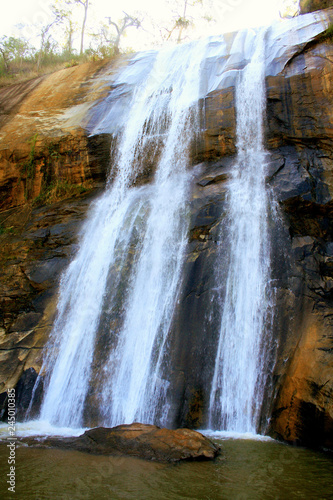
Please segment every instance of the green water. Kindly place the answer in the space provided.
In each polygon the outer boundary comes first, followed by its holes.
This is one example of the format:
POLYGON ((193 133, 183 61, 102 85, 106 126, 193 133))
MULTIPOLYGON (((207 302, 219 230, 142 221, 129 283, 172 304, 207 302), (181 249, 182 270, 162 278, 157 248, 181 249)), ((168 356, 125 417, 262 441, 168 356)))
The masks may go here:
POLYGON ((94 456, 79 452, 21 447, 16 448, 16 494, 8 492, 6 482, 8 450, 4 444, 0 444, 0 475, 1 479, 0 498, 37 499, 124 499, 165 500, 196 499, 204 500, 227 499, 333 499, 333 460, 330 455, 288 446, 272 441, 266 442, 247 440, 230 440, 220 441, 223 448, 223 455, 213 462, 191 462, 174 465, 149 462, 138 459, 94 456))

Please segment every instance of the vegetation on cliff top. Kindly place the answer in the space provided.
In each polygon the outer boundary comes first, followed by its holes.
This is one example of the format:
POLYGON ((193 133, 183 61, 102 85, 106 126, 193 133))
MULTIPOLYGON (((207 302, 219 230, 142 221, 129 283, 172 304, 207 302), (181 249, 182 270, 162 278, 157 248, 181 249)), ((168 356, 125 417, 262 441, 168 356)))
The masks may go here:
MULTIPOLYGON (((137 11, 133 14, 123 11, 121 19, 110 15, 107 7, 102 21, 97 24, 90 24, 90 14, 93 4, 88 0, 53 0, 43 6, 43 20, 30 25, 19 25, 19 36, 0 36, 0 87, 23 79, 27 79, 63 68, 91 60, 107 59, 115 57, 121 52, 134 51, 130 48, 125 49, 121 47, 123 41, 130 30, 143 31, 149 35, 148 23, 149 19, 149 14, 137 11), (79 49, 75 47, 75 41, 80 38, 79 49), (77 19, 81 14, 83 21, 78 24, 77 19), (144 19, 148 25, 143 26, 144 19)), ((191 15, 198 5, 203 6, 203 0, 173 0, 170 10, 170 18, 154 26, 157 35, 155 43, 173 39, 179 43, 186 38, 186 32, 194 23, 194 18, 198 19, 198 14, 191 15)), ((212 22, 211 17, 200 15, 207 22, 212 22)))
POLYGON ((97 33, 89 33, 91 41, 89 47, 84 50, 84 41, 88 8, 90 4, 88 0, 56 0, 49 8, 49 14, 46 21, 37 26, 26 26, 21 28, 26 28, 24 32, 29 33, 33 29, 35 38, 39 44, 38 48, 26 37, 0 36, 0 86, 6 85, 19 81, 25 80, 60 69, 77 65, 91 60, 110 59, 120 54, 119 44, 127 29, 131 27, 139 28, 142 24, 139 19, 124 12, 123 18, 117 22, 108 17, 110 25, 102 24, 97 33), (79 30, 72 8, 76 5, 84 6, 84 19, 82 25, 79 30), (73 47, 75 35, 80 32, 80 52, 73 47))
POLYGON ((61 52, 55 47, 51 47, 44 49, 42 57, 33 47, 23 44, 22 40, 11 37, 2 37, 0 40, 0 70, 0 87, 25 81, 42 75, 51 73, 64 68, 72 67, 85 62, 103 60, 113 60, 116 56, 113 45, 105 46, 101 46, 96 49, 87 49, 82 55, 66 50, 61 52))
MULTIPOLYGON (((104 5, 101 0, 45 0, 39 3, 39 11, 34 13, 32 9, 28 16, 21 21, 21 13, 17 12, 16 25, 0 32, 0 86, 21 80, 25 80, 69 66, 76 65, 87 60, 112 58, 122 52, 147 49, 161 45, 166 41, 181 42, 199 38, 205 34, 209 35, 232 31, 260 22, 265 25, 272 20, 273 13, 278 19, 278 8, 275 4, 269 5, 262 0, 248 0, 239 8, 239 2, 228 0, 221 2, 214 0, 162 0, 156 4, 150 4, 148 10, 145 2, 139 4, 138 11, 134 2, 126 1, 120 6, 114 4, 104 5)), ((297 0, 281 0, 280 17, 295 15, 298 4, 297 0)))

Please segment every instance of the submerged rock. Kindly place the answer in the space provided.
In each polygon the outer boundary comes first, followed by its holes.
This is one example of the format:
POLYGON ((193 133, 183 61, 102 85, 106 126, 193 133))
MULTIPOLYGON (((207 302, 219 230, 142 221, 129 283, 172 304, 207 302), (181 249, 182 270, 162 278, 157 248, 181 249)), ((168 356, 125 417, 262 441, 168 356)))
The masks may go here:
MULTIPOLYGON (((79 437, 63 438, 49 438, 38 444, 38 446, 68 449, 101 455, 127 455, 150 460, 173 462, 184 460, 212 460, 220 453, 220 447, 197 431, 186 429, 172 430, 151 425, 136 423, 128 425, 120 425, 113 428, 98 427, 87 431, 79 437)), ((36 446, 36 441, 30 442, 28 443, 36 446)))

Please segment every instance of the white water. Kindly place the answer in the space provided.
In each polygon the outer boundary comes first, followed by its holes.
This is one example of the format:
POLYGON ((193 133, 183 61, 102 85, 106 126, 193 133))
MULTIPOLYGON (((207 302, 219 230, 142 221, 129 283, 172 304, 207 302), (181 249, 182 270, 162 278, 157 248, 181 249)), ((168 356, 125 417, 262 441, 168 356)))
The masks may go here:
POLYGON ((179 283, 187 237, 186 201, 188 197, 189 175, 187 170, 189 142, 197 125, 195 117, 191 116, 191 105, 199 98, 200 66, 205 53, 205 43, 198 43, 191 51, 177 50, 161 62, 168 75, 162 89, 173 88, 167 110, 170 124, 152 191, 150 202, 151 208, 142 250, 132 281, 126 309, 126 317, 117 348, 111 355, 105 369, 105 382, 103 386, 103 406, 106 422, 111 425, 122 423, 130 423, 136 420, 148 423, 156 423, 156 416, 161 424, 166 422, 168 411, 166 400, 167 381, 161 378, 161 369, 166 342, 178 294, 179 283))
POLYGON ((94 349, 105 297, 113 294, 119 284, 122 267, 131 248, 134 230, 140 232, 137 250, 139 255, 126 292, 125 316, 123 326, 118 334, 117 347, 110 355, 100 382, 102 389, 100 404, 105 424, 131 423, 135 418, 148 423, 153 422, 158 407, 161 419, 166 418, 168 409, 164 398, 168 383, 159 377, 167 337, 177 296, 186 240, 187 226, 186 208, 188 179, 187 166, 190 141, 197 124, 192 107, 199 100, 200 66, 205 53, 205 42, 187 45, 158 53, 152 71, 135 90, 120 142, 113 183, 101 198, 95 202, 84 228, 78 253, 62 277, 57 315, 48 351, 41 373, 50 374, 46 383, 46 392, 42 405, 40 419, 54 425, 73 428, 82 426, 85 402, 91 380, 94 349), (157 142, 161 152, 153 185, 141 188, 129 187, 143 167, 142 159, 145 148, 155 151, 157 142))
POLYGON ((207 429, 200 429, 199 431, 206 436, 210 438, 217 439, 226 440, 230 439, 237 440, 249 440, 267 442, 269 441, 274 442, 273 438, 259 434, 256 434, 249 432, 222 431, 207 429))
POLYGON ((265 185, 265 152, 263 146, 263 126, 265 95, 264 75, 265 71, 265 47, 264 40, 265 32, 261 31, 257 36, 254 53, 251 60, 241 72, 236 88, 237 144, 237 157, 229 187, 227 228, 229 245, 227 264, 228 268, 221 323, 220 335, 210 398, 209 417, 209 428, 244 433, 256 433, 262 404, 265 379, 264 367, 265 353, 265 344, 269 335, 267 312, 269 305, 267 285, 269 281, 270 252, 267 221, 269 200, 265 185))
MULTIPOLYGON (((30 420, 32 421, 20 423, 16 422, 15 427, 15 436, 19 438, 20 437, 27 437, 38 436, 42 438, 49 436, 55 436, 66 437, 79 436, 89 429, 85 428, 61 427, 51 425, 48 421, 36 420, 30 420)), ((0 443, 3 439, 3 441, 8 440, 9 436, 8 424, 0 424, 0 443)))

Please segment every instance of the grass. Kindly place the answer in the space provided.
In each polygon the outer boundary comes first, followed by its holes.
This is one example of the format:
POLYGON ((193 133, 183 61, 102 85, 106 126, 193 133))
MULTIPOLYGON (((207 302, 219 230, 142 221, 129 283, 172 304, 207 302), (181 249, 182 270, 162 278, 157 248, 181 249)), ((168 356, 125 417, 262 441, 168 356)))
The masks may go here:
POLYGON ((57 180, 52 182, 42 190, 42 191, 32 202, 33 206, 38 207, 36 206, 46 205, 69 198, 76 197, 88 192, 92 189, 91 188, 80 185, 70 183, 65 180, 57 180))
POLYGON ((45 75, 50 74, 65 68, 70 68, 87 62, 110 61, 118 58, 110 48, 106 50, 87 50, 83 55, 67 54, 49 54, 43 61, 38 71, 37 68, 36 61, 32 59, 22 60, 24 61, 10 61, 10 73, 5 72, 0 56, 0 87, 3 87, 19 83, 23 83, 32 79, 45 75))
MULTIPOLYGON (((19 182, 24 181, 24 190, 25 200, 30 203, 34 207, 51 204, 57 201, 79 196, 83 194, 91 191, 91 187, 78 184, 72 184, 66 180, 57 178, 54 173, 54 163, 61 162, 61 155, 59 143, 50 142, 36 153, 36 144, 39 133, 35 133, 29 140, 30 148, 28 160, 21 166, 19 182), (36 174, 36 162, 41 162, 42 183, 39 195, 32 199, 35 178, 36 174)), ((2 233, 0 227, 0 234, 4 234, 2 233)))
POLYGON ((329 27, 325 30, 323 34, 324 40, 331 42, 333 41, 333 23, 331 23, 329 27))
POLYGON ((65 67, 63 63, 55 65, 44 67, 39 71, 33 68, 31 68, 28 70, 15 73, 13 72, 9 74, 0 74, 0 87, 4 87, 9 86, 15 84, 23 83, 38 77, 49 74, 53 73, 65 67))
POLYGON ((26 178, 25 187, 25 197, 26 201, 29 197, 32 187, 35 176, 36 171, 35 152, 36 144, 38 136, 38 132, 30 138, 29 143, 31 147, 30 150, 28 159, 21 168, 20 181, 24 177, 26 178))
POLYGON ((13 226, 7 227, 5 227, 1 222, 0 224, 0 235, 7 234, 13 234, 14 232, 14 228, 13 226))

